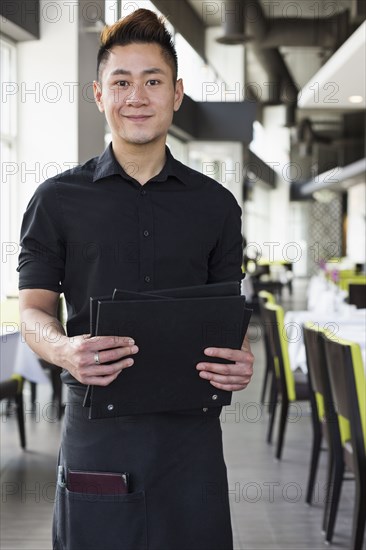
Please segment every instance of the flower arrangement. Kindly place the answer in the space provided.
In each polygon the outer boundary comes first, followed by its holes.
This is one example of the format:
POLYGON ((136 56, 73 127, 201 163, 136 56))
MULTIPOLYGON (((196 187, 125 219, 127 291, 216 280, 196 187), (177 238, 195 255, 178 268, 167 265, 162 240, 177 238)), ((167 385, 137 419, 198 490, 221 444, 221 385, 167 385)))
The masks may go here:
POLYGON ((334 284, 338 285, 338 284, 340 280, 340 275, 338 270, 332 270, 330 274, 330 277, 334 284))

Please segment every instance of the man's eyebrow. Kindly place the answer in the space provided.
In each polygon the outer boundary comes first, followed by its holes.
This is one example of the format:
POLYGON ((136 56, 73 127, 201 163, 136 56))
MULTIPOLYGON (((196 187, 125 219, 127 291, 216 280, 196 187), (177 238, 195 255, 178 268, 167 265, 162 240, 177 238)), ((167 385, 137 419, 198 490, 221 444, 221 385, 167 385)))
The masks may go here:
MULTIPOLYGON (((164 75, 166 74, 164 70, 160 68, 156 67, 154 67, 143 70, 141 74, 145 75, 154 74, 160 74, 164 75)), ((111 76, 121 75, 125 75, 130 76, 132 75, 131 71, 126 70, 122 68, 118 68, 113 71, 112 70, 111 76)))

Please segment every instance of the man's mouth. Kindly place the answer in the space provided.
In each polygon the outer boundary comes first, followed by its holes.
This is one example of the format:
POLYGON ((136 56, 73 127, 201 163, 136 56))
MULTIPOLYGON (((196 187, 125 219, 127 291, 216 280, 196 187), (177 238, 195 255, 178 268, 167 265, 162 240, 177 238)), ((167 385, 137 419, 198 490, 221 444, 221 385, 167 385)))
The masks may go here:
POLYGON ((142 122, 147 120, 153 115, 124 115, 127 119, 133 122, 142 122))

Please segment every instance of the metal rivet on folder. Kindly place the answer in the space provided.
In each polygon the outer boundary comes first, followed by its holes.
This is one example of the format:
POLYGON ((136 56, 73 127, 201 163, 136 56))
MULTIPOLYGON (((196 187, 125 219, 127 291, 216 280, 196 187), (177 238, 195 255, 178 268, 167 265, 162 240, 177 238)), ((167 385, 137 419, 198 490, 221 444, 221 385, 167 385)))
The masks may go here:
POLYGON ((213 394, 212 397, 213 400, 215 400, 219 397, 218 396, 217 394, 213 394))
POLYGON ((206 407, 202 409, 204 411, 202 412, 207 412, 208 411, 208 407, 207 409, 206 407))
POLYGON ((111 411, 114 409, 114 405, 113 404, 109 404, 107 407, 108 410, 111 411))

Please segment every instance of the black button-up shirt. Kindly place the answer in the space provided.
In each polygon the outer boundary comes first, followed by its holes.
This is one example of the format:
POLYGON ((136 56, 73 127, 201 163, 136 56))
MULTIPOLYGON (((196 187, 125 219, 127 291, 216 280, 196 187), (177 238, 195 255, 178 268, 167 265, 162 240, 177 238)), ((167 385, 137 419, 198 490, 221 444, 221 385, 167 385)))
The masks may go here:
POLYGON ((162 171, 143 186, 124 171, 116 160, 110 145, 102 155, 46 181, 38 187, 25 212, 21 233, 21 251, 19 259, 19 289, 39 288, 64 293, 68 311, 67 331, 69 336, 89 333, 89 296, 109 296, 115 288, 137 291, 195 285, 241 279, 242 247, 240 209, 233 195, 220 184, 175 160, 167 147, 167 159, 162 171))

